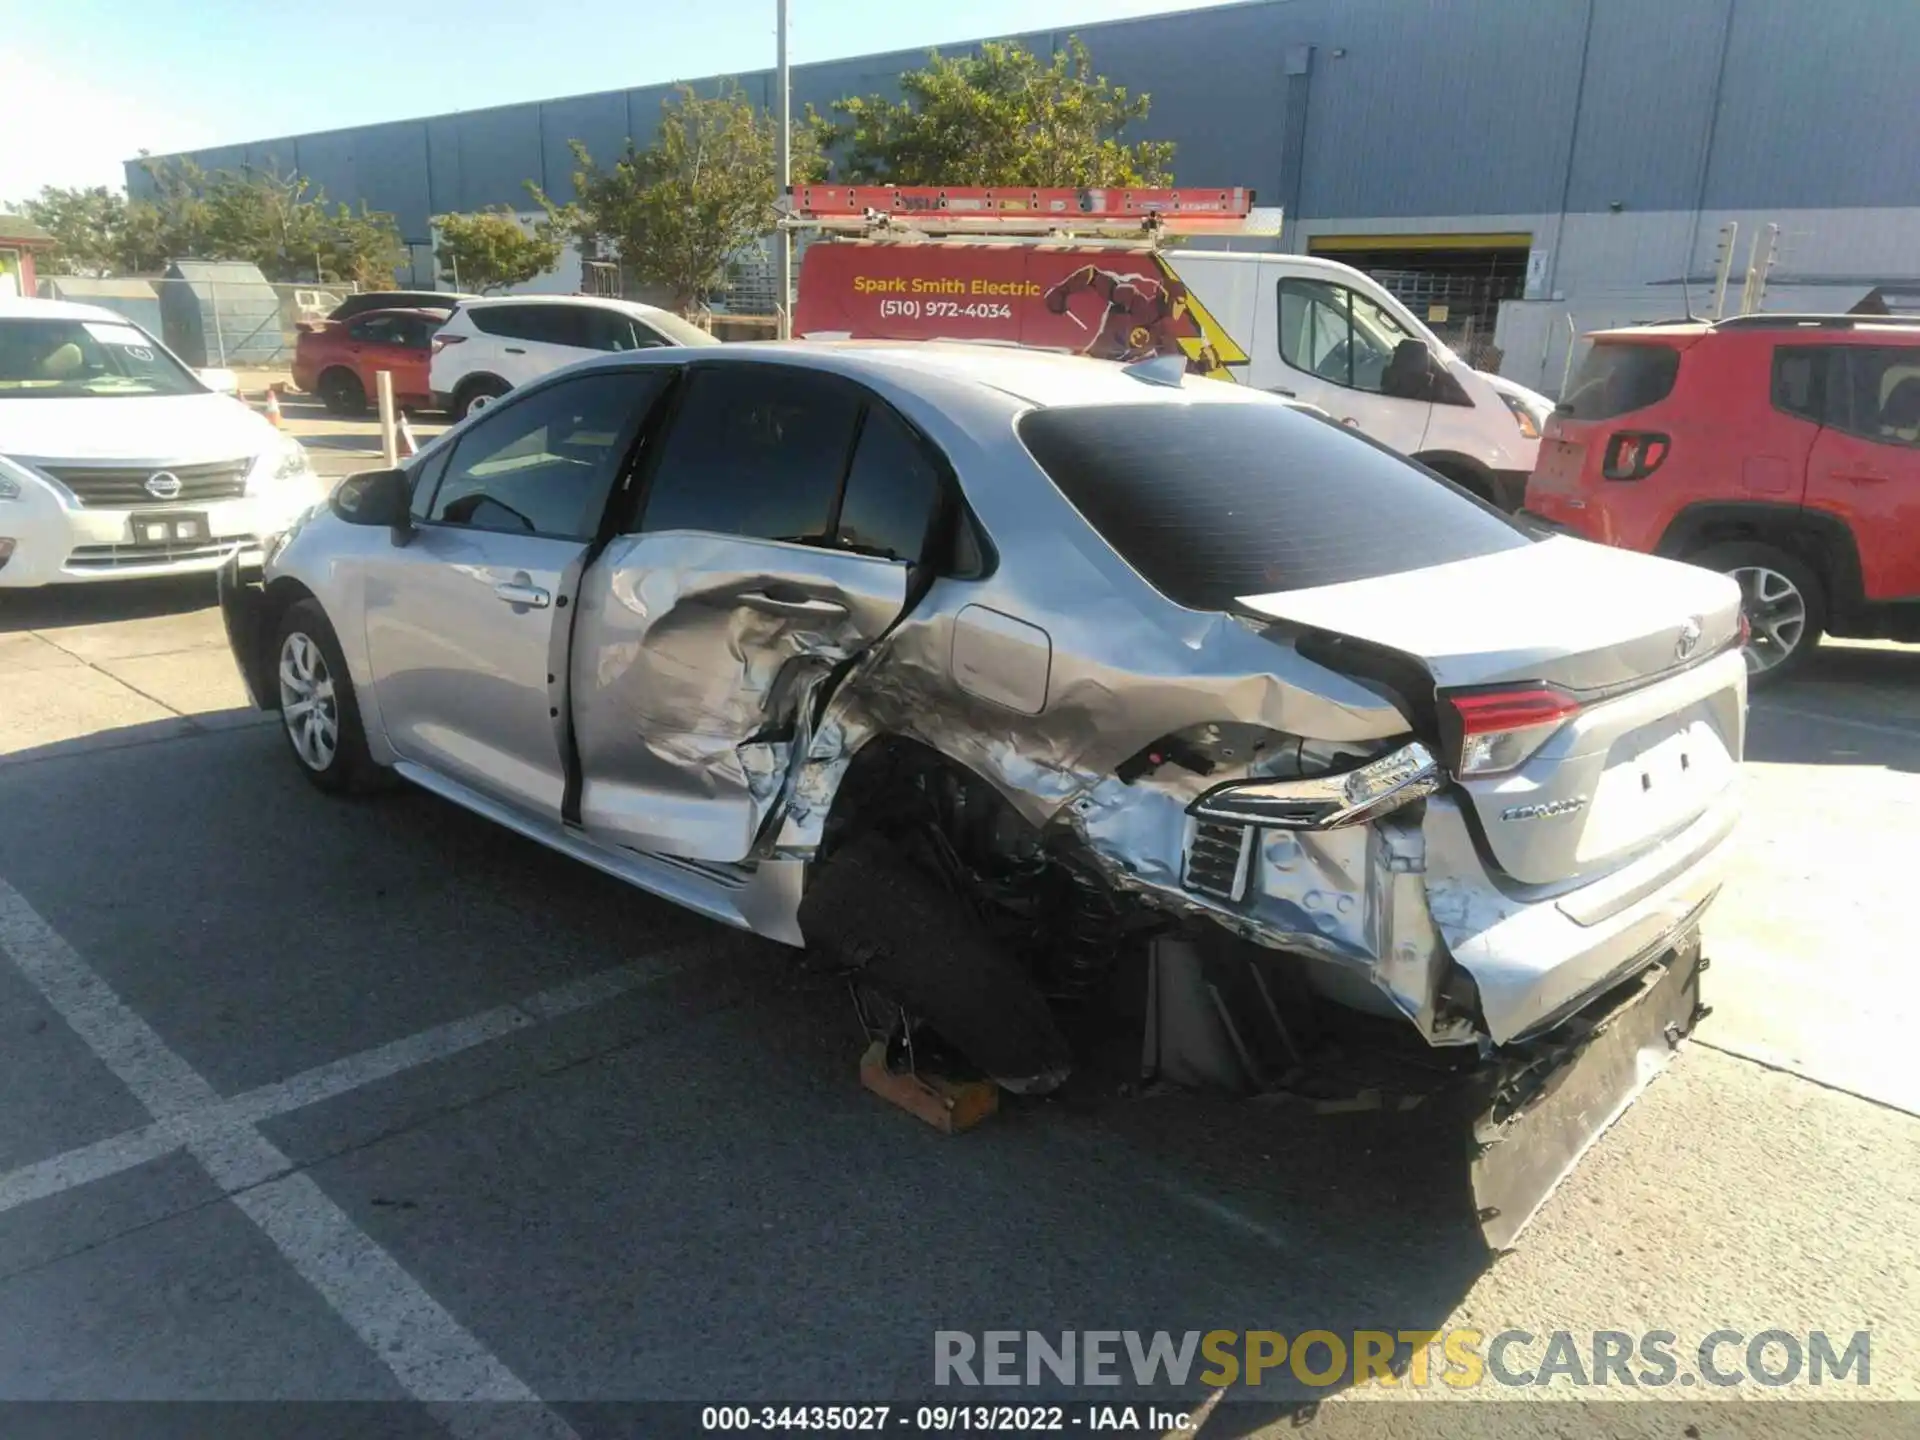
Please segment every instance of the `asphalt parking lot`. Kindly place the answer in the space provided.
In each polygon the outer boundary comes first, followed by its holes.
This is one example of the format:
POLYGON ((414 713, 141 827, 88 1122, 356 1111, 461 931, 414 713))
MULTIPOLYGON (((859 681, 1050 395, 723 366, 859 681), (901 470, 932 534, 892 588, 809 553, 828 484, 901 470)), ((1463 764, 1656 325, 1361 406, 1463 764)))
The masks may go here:
MULTIPOLYGON (((1905 924, 1920 783, 1920 650, 1839 644, 1752 710, 1743 854, 1708 928, 1710 1018, 1669 1070, 1587 1158, 1512 1253, 1491 1264, 1383 1117, 1318 1115, 1299 1105, 1111 1094, 1015 1106, 967 1137, 941 1138, 858 1087, 859 1037, 843 990, 780 949, 699 921, 415 791, 341 804, 303 783, 272 721, 246 710, 207 582, 0 596, 0 1291, 0 1398, 510 1401, 513 1433, 665 1432, 594 1408, 612 1401, 904 1403, 928 1398, 936 1329, 1477 1329, 1872 1332, 1871 1383, 1847 1398, 1920 1400, 1920 1059, 1920 1004, 1905 924)), ((1326 1396, 1287 1379, 1215 1414, 1207 1435, 1300 1423, 1276 1406, 1326 1396)), ((290 411, 331 474, 375 463, 366 428, 290 411)), ((496 1412, 455 1407, 432 1418, 479 1434, 496 1412)), ((1417 1398, 1405 1385, 1348 1392, 1342 1399, 1417 1398)), ((1326 1406, 1312 1423, 1337 1432, 1345 1406, 1326 1406)))

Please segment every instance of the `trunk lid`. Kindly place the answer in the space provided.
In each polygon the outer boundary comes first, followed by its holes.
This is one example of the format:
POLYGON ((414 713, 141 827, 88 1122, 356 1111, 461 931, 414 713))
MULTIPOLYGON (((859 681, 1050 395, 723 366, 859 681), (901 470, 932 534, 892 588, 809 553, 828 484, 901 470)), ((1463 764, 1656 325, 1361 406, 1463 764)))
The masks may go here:
POLYGON ((1644 853, 1701 815, 1735 779, 1743 739, 1745 669, 1738 653, 1738 587, 1719 574, 1652 557, 1557 537, 1538 544, 1455 563, 1339 585, 1241 599, 1243 608, 1275 621, 1358 640, 1417 661, 1437 692, 1444 730, 1450 692, 1547 685, 1579 703, 1522 762, 1498 774, 1460 776, 1457 744, 1443 750, 1499 869, 1523 884, 1555 886, 1595 879, 1644 853))

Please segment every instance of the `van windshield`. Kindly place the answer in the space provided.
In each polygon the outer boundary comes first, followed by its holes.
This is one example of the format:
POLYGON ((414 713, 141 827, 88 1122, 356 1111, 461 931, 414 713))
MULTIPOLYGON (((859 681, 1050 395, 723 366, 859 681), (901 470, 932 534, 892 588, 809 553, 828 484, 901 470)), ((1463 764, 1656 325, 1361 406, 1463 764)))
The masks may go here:
POLYGON ((206 387, 145 332, 125 321, 36 318, 0 318, 0 400, 61 398, 167 396, 206 393, 206 387))

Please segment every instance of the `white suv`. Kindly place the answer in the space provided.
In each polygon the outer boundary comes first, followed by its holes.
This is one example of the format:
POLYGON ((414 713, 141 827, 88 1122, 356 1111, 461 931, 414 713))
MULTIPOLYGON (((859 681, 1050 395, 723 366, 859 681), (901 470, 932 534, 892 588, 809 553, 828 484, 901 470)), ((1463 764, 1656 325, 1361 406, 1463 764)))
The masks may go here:
POLYGON ((435 405, 458 419, 525 383, 574 362, 598 354, 671 346, 707 346, 720 343, 712 335, 669 311, 642 304, 600 297, 521 296, 465 301, 433 337, 429 379, 435 405))
POLYGON ((231 371, 194 372, 145 331, 112 310, 46 300, 0 298, 0 589, 213 571, 232 555, 258 565, 261 537, 279 533, 327 493, 302 447, 230 395, 235 383, 231 371))

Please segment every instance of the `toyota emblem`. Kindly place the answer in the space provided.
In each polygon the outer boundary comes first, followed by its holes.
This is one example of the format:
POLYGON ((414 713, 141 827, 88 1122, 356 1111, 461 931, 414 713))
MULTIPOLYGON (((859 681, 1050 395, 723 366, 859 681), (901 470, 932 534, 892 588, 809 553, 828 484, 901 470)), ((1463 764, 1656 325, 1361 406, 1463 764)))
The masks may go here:
POLYGON ((1690 618, 1682 627, 1676 641, 1675 652, 1678 659, 1685 660, 1694 652, 1702 636, 1702 626, 1698 618, 1690 618))
POLYGON ((144 489, 157 500, 172 500, 179 496, 183 488, 181 480, 171 472, 162 471, 151 474, 144 483, 144 489))

